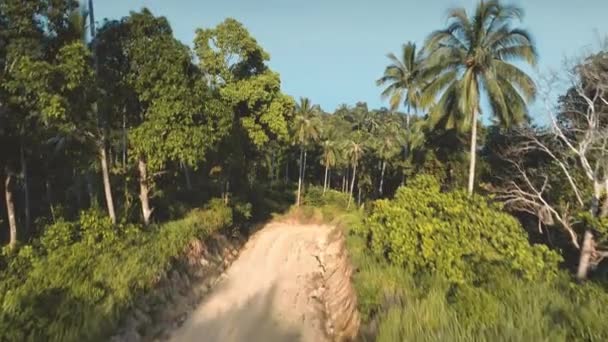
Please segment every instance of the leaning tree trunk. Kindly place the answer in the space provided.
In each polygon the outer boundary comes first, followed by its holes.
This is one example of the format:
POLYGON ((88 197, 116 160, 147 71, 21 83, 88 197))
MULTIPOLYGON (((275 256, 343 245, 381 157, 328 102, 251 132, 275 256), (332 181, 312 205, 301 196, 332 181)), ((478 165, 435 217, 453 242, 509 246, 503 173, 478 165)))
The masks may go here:
POLYGON ((149 181, 147 173, 147 166, 144 158, 140 156, 138 163, 138 169, 140 174, 139 181, 140 189, 140 193, 139 197, 141 202, 143 219, 145 225, 148 225, 150 223, 150 219, 152 212, 149 202, 149 195, 150 191, 149 186, 149 181))
POLYGON ((105 141, 102 141, 99 147, 99 153, 104 189, 105 196, 108 213, 111 219, 114 224, 116 223, 116 218, 114 205, 110 179, 107 152, 105 141))
POLYGON ((328 168, 329 170, 327 163, 326 163, 325 167, 324 184, 323 190, 323 194, 325 194, 327 188, 328 174, 328 168))
POLYGON ((593 251, 593 236, 591 231, 587 230, 584 234, 583 243, 581 249, 579 263, 577 273, 577 277, 580 281, 586 279, 590 264, 591 255, 593 251))
POLYGON ((302 173, 303 167, 303 163, 304 149, 302 145, 301 147, 300 156, 299 171, 298 186, 296 204, 298 206, 300 206, 300 199, 301 193, 302 183, 303 171, 302 173))
POLYGON ((21 141, 20 152, 20 157, 21 169, 23 180, 24 204, 24 209, 25 219, 24 226, 26 234, 29 234, 30 230, 31 220, 30 195, 29 188, 29 180, 26 160, 23 141, 21 141))
POLYGON ((350 194, 347 207, 348 209, 350 206, 350 204, 352 199, 354 187, 356 176, 357 165, 357 161, 355 158, 355 162, 353 165, 353 171, 351 184, 350 189, 350 194))
POLYGON ((470 158, 469 172, 468 179, 468 192, 470 196, 473 193, 474 187, 475 174, 476 162, 476 156, 477 134, 477 114, 478 114, 476 109, 473 109, 473 115, 472 122, 473 124, 471 134, 470 158))
POLYGON ((379 193, 382 197, 383 193, 383 188, 384 178, 386 166, 386 161, 384 161, 382 162, 381 175, 379 187, 379 193))
POLYGON ((9 242, 9 246, 11 249, 15 247, 17 242, 17 228, 15 208, 14 201, 12 185, 13 185, 13 175, 7 170, 4 183, 5 199, 6 206, 9 226, 9 234, 10 238, 9 242))

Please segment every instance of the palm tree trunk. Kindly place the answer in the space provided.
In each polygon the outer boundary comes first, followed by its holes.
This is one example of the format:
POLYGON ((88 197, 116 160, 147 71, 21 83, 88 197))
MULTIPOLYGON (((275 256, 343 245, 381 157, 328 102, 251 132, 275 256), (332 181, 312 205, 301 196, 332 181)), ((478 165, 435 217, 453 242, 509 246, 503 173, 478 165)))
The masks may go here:
POLYGON ((25 219, 24 226, 26 234, 30 233, 31 215, 30 203, 29 180, 27 166, 27 162, 25 156, 24 143, 22 138, 20 149, 20 157, 21 169, 23 180, 24 202, 24 209, 25 219))
POLYGON ((299 169, 299 173, 298 186, 296 204, 298 206, 300 206, 300 200, 302 184, 302 174, 303 164, 304 148, 305 147, 301 146, 300 154, 299 169))
POLYGON ((327 164, 326 162, 325 168, 324 185, 323 190, 323 194, 325 194, 327 188, 328 174, 328 169, 329 169, 327 164))
POLYGON ((108 213, 111 219, 114 224, 116 223, 116 218, 113 199, 110 180, 108 161, 106 152, 107 152, 106 148, 105 143, 101 143, 99 147, 99 155, 101 164, 103 181, 104 189, 105 196, 108 213))
POLYGON ((351 184, 350 189, 350 194, 347 207, 348 209, 350 206, 350 204, 352 199, 355 181, 356 177, 356 173, 358 161, 355 158, 355 162, 353 165, 353 171, 351 184))
POLYGON ((140 198, 144 223, 146 225, 150 224, 150 219, 152 212, 149 202, 149 193, 150 191, 148 182, 147 167, 146 163, 143 157, 141 155, 138 161, 138 167, 140 175, 139 179, 140 189, 140 198))
POLYGON ((382 195, 383 193, 383 188, 384 178, 386 166, 386 161, 383 160, 382 163, 381 171, 381 175, 379 187, 379 194, 382 195))
POLYGON ((473 124, 471 134, 470 158, 469 172, 468 179, 468 192, 470 196, 473 193, 474 187, 475 174, 476 162, 476 156, 477 134, 477 109, 473 109, 473 115, 472 122, 473 124))
POLYGON ((15 247, 17 242, 17 228, 16 217, 12 185, 13 185, 13 177, 12 173, 8 170, 6 170, 4 183, 5 199, 6 206, 9 226, 9 235, 10 237, 9 242, 9 246, 11 249, 15 247))
POLYGON ((305 175, 306 171, 307 157, 307 151, 308 150, 304 149, 304 159, 302 171, 302 189, 304 192, 305 184, 305 175))

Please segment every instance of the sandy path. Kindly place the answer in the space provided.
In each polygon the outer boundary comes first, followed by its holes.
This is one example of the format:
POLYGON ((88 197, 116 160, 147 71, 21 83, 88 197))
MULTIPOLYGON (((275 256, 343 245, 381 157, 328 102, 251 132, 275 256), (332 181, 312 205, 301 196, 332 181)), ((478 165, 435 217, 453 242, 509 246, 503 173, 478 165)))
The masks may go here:
POLYGON ((239 257, 227 271, 224 278, 207 298, 172 335, 170 341, 199 342, 217 342, 295 341, 318 342, 329 341, 323 332, 323 314, 322 305, 313 297, 313 289, 319 278, 320 266, 315 256, 324 247, 330 228, 323 226, 273 223, 256 233, 245 246, 239 257))

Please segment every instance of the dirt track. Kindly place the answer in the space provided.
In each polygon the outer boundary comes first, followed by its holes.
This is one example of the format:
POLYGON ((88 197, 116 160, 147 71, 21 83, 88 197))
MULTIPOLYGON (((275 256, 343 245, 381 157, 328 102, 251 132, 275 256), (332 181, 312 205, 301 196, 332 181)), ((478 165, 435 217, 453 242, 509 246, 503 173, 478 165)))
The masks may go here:
POLYGON ((224 278, 206 299, 172 335, 171 341, 190 342, 216 342, 294 341, 321 342, 329 340, 324 331, 323 325, 325 320, 323 306, 317 299, 315 291, 319 284, 321 268, 317 257, 326 244, 330 228, 325 226, 273 223, 256 233, 245 246, 239 257, 227 271, 224 278))

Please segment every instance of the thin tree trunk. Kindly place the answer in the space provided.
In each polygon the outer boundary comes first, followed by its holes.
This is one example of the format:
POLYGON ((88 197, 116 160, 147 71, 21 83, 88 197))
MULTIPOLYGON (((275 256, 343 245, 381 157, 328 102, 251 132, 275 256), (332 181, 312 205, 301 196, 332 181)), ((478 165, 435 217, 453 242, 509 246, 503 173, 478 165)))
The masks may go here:
POLYGON ((346 175, 344 172, 342 179, 342 192, 346 192, 346 185, 345 187, 346 181, 346 175))
POLYGON ((300 161, 298 185, 297 195, 296 204, 298 206, 300 206, 300 200, 302 184, 302 177, 303 171, 302 173, 303 166, 303 162, 304 150, 303 146, 301 146, 300 157, 300 161))
POLYGON ((307 151, 308 150, 304 149, 304 159, 302 171, 302 189, 304 192, 305 184, 306 173, 307 155, 307 151))
MULTIPOLYGON (((101 163, 103 181, 107 207, 109 216, 114 224, 116 223, 116 217, 114 207, 113 197, 112 196, 108 162, 108 154, 107 150, 105 129, 106 123, 98 109, 97 101, 93 105, 93 112, 97 115, 99 128, 101 133, 99 149, 99 156, 101 163)), ((93 0, 89 0, 88 4, 89 26, 91 39, 93 39, 93 43, 92 47, 94 63, 94 68, 96 75, 98 72, 98 64, 97 47, 93 38, 96 36, 95 22, 93 0)))
POLYGON ((325 194, 327 188, 328 174, 328 169, 329 169, 327 164, 326 162, 325 168, 324 185, 323 190, 323 194, 325 194))
POLYGON ((15 208, 14 201, 12 185, 13 185, 13 176, 7 169, 4 182, 5 200, 7 212, 9 227, 9 234, 10 238, 9 242, 9 246, 11 249, 15 247, 17 242, 17 228, 15 208))
POLYGON ((140 156, 138 162, 138 167, 140 175, 139 179, 140 189, 140 198, 144 223, 146 225, 150 224, 150 219, 152 212, 149 202, 149 193, 150 191, 148 182, 147 167, 146 163, 143 157, 140 156))
POLYGON ((106 153, 107 149, 106 150, 105 142, 101 142, 103 143, 99 147, 99 154, 101 165, 103 182, 107 208, 109 216, 114 224, 116 223, 116 218, 113 199, 110 180, 108 161, 106 153))
POLYGON ((123 110, 123 116, 122 137, 122 165, 124 170, 126 171, 127 163, 127 139, 126 118, 126 114, 123 110))
POLYGON ((386 166, 386 161, 384 161, 382 162, 381 175, 379 189, 379 193, 382 197, 383 193, 383 188, 384 178, 386 166))
POLYGON ((52 197, 53 199, 51 185, 49 180, 48 177, 45 181, 46 198, 48 203, 51 216, 52 219, 55 224, 56 220, 56 217, 54 209, 53 202, 52 197))
POLYGON ((580 281, 586 279, 588 271, 590 264, 590 260, 593 247, 593 235, 588 229, 584 234, 583 242, 581 250, 580 255, 579 263, 577 273, 577 277, 580 281))
POLYGON ((358 186, 358 199, 357 203, 358 202, 357 204, 360 208, 361 204, 361 195, 362 191, 360 186, 358 186))
POLYGON ((351 184, 350 189, 350 194, 347 207, 348 209, 350 206, 350 204, 352 199, 355 181, 356 177, 357 161, 356 159, 355 162, 353 165, 353 171, 351 184))
POLYGON ((20 156, 21 170, 23 179, 24 203, 24 209, 25 219, 24 226, 26 234, 30 232, 31 218, 30 198, 29 185, 29 180, 27 166, 27 162, 25 157, 24 144, 22 139, 21 141, 20 152, 20 156))
POLYGON ((476 162, 476 157, 477 135, 477 109, 473 109, 473 115, 472 122, 473 124, 471 134, 470 158, 468 184, 468 192, 470 196, 473 193, 474 187, 475 174, 476 162))

